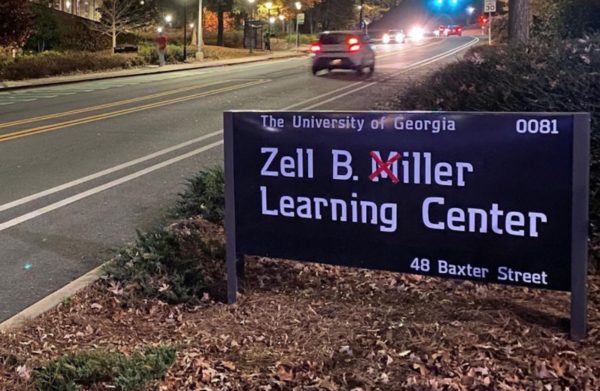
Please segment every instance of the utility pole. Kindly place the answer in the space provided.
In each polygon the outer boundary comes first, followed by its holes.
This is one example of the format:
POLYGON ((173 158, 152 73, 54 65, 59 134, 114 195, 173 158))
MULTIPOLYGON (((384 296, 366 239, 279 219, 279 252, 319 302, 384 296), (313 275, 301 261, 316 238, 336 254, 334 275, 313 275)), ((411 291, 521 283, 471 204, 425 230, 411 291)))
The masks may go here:
POLYGON ((197 33, 197 46, 196 59, 201 60, 205 59, 204 58, 203 51, 203 32, 202 15, 203 11, 202 0, 198 0, 198 10, 197 33))
POLYGON ((529 8, 529 0, 509 0, 509 42, 512 44, 526 44, 529 40, 529 29, 530 25, 529 8))

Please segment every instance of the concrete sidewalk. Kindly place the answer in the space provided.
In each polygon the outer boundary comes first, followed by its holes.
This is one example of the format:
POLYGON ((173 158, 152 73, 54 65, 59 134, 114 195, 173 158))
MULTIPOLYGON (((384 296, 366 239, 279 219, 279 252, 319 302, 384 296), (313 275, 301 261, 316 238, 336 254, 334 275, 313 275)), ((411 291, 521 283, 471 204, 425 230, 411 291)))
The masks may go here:
POLYGON ((268 54, 256 54, 252 56, 221 60, 207 60, 199 62, 166 65, 162 67, 152 65, 131 69, 107 71, 60 76, 54 76, 45 78, 16 81, 6 81, 0 82, 0 91, 14 90, 27 88, 40 87, 89 81, 147 75, 174 72, 188 70, 226 66, 273 60, 306 56, 308 52, 308 47, 301 46, 300 48, 289 50, 272 52, 268 54))

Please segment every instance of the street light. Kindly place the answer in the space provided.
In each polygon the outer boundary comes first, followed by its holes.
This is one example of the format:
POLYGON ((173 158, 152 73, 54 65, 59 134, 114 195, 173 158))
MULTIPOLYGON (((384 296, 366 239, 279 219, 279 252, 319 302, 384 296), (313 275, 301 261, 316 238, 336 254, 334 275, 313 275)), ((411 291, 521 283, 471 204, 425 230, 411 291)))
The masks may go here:
POLYGON ((299 14, 302 7, 302 6, 301 2, 297 1, 294 4, 297 11, 296 18, 296 48, 299 48, 299 14))
POLYGON ((271 29, 271 24, 274 23, 274 17, 271 21, 270 11, 273 5, 274 4, 270 1, 269 1, 265 3, 265 7, 267 8, 268 14, 268 19, 269 23, 268 28, 268 35, 270 41, 271 29))
POLYGON ((476 9, 472 6, 470 6, 466 8, 467 14, 467 25, 471 24, 471 18, 475 10, 476 9))
POLYGON ((169 15, 166 15, 164 19, 165 19, 166 22, 170 24, 173 20, 173 19, 172 15, 168 14, 169 15))

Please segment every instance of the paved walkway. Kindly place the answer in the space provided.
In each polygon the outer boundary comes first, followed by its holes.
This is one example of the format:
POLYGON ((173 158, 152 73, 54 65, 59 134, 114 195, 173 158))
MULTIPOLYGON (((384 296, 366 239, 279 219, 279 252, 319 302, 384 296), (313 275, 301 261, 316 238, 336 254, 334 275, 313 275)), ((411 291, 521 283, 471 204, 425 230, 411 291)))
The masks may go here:
POLYGON ((0 82, 0 91, 34 87, 48 86, 80 82, 84 81, 108 79, 119 78, 140 75, 157 74, 204 68, 208 68, 247 63, 303 56, 306 55, 308 47, 301 46, 299 49, 277 51, 267 54, 260 54, 256 53, 252 56, 221 60, 209 60, 198 62, 179 64, 172 64, 161 67, 154 65, 131 69, 106 71, 90 73, 60 76, 56 76, 45 78, 24 80, 20 81, 8 81, 0 82))

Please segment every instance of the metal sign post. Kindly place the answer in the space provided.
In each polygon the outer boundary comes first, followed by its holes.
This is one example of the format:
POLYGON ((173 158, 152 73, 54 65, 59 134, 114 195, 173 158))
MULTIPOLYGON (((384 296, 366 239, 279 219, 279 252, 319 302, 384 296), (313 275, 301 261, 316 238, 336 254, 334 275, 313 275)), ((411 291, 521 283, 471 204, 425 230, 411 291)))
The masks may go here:
POLYGON ((484 13, 487 12, 488 14, 488 44, 491 45, 492 43, 492 13, 496 12, 496 0, 484 0, 484 13))
POLYGON ((243 254, 431 276, 571 292, 571 337, 578 341, 586 336, 586 299, 590 124, 590 115, 580 113, 366 112, 226 112, 225 116, 226 244, 228 303, 236 302, 238 274, 243 274, 243 254))

